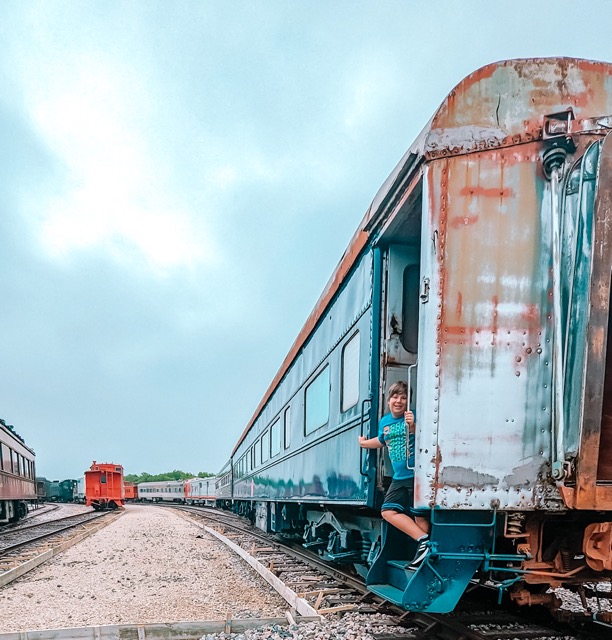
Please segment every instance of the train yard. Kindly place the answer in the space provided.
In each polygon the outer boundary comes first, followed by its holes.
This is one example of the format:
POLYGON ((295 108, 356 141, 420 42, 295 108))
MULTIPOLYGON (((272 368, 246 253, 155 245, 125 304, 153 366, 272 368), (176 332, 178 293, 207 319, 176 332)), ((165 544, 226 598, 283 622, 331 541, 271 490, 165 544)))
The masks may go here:
POLYGON ((382 613, 391 617, 394 627, 392 634, 396 637, 409 633, 410 637, 478 640, 511 638, 518 640, 533 638, 562 639, 581 638, 610 638, 612 633, 612 626, 605 624, 592 625, 590 621, 580 630, 575 626, 560 625, 547 617, 541 620, 527 612, 513 613, 495 604, 495 595, 491 590, 481 589, 469 596, 452 615, 439 615, 405 611, 391 603, 369 592, 363 580, 349 572, 342 571, 331 563, 323 562, 313 553, 304 551, 300 545, 286 544, 247 525, 243 519, 232 517, 213 509, 186 507, 175 507, 197 519, 210 522, 204 528, 232 547, 253 566, 258 566, 258 571, 271 584, 281 582, 279 590, 292 604, 295 599, 306 604, 301 610, 304 615, 319 615, 325 617, 350 613, 358 614, 363 622, 369 615, 382 613))
MULTIPOLYGON (((215 510, 182 506, 163 509, 146 505, 129 505, 125 511, 106 513, 112 524, 49 558, 48 562, 0 590, 0 603, 4 616, 0 624, 0 640, 9 640, 11 631, 38 631, 37 638, 45 639, 44 629, 138 624, 153 638, 156 625, 174 625, 184 636, 186 626, 201 622, 207 636, 229 632, 246 634, 244 638, 353 638, 408 638, 490 640, 515 639, 580 640, 609 637, 610 629, 605 627, 575 630, 532 619, 521 618, 495 607, 488 597, 467 598, 461 608, 447 616, 405 612, 368 592, 360 579, 319 560, 310 553, 280 545, 279 541, 254 529, 246 520, 215 510)), ((8 536, 29 535, 44 525, 62 527, 85 507, 70 505, 71 515, 66 519, 64 506, 55 513, 56 521, 14 528, 0 539, 0 549, 8 536)))
MULTIPOLYGON (((502 60, 468 75, 448 95, 376 195, 314 309, 216 477, 148 476, 136 485, 126 482, 122 464, 94 461, 81 479, 50 481, 36 475, 35 452, 11 426, 0 420, 0 593, 4 630, 23 640, 58 626, 133 625, 110 632, 108 638, 212 638, 214 626, 192 626, 221 615, 223 634, 269 624, 261 638, 394 638, 587 640, 612 637, 612 384, 611 288, 612 248, 612 64, 569 58, 502 60), (30 512, 42 501, 83 502, 86 513, 36 515, 30 512), (193 625, 163 630, 141 625, 193 625)), ((52 632, 54 640, 74 636, 52 632)))

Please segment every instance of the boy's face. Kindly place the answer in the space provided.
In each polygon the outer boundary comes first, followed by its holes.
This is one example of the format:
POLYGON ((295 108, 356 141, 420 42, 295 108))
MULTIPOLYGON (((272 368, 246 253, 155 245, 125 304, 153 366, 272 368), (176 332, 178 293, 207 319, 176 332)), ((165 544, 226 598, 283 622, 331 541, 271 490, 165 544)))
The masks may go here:
POLYGON ((389 407, 393 416, 397 418, 403 415, 407 409, 407 395, 399 393, 391 396, 388 402, 389 407))

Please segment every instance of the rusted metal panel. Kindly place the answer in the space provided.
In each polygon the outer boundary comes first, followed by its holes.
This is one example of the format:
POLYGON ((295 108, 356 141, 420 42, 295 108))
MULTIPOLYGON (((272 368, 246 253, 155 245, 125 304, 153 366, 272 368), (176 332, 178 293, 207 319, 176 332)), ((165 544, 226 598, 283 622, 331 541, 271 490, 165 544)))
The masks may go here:
MULTIPOLYGON (((612 113, 612 67, 606 64, 564 59, 516 61, 493 65, 468 77, 452 92, 433 119, 423 147, 426 158, 426 192, 422 242, 422 271, 431 281, 429 308, 423 310, 422 325, 427 329, 419 347, 419 427, 418 446, 422 455, 417 475, 416 501, 419 505, 458 508, 562 509, 571 506, 610 508, 604 487, 595 487, 595 474, 590 475, 591 492, 588 501, 571 500, 566 489, 551 480, 553 312, 551 189, 543 174, 540 158, 544 146, 542 129, 546 114, 571 109, 578 124, 566 126, 584 136, 567 165, 582 154, 588 144, 606 132, 597 117, 612 113)), ((600 344, 595 335, 607 330, 607 297, 605 317, 592 325, 592 344, 600 344)), ((610 261, 602 260, 608 274, 593 285, 600 292, 609 288, 610 261)), ((599 442, 592 442, 591 456, 597 458, 599 442)), ((590 445, 583 439, 581 449, 584 460, 590 445)))
MULTIPOLYGON (((545 224, 541 216, 540 190, 534 160, 537 150, 527 145, 521 152, 499 151, 445 159, 432 165, 428 173, 429 207, 438 236, 436 252, 436 314, 436 342, 420 350, 420 363, 433 357, 439 399, 432 411, 425 405, 418 412, 436 423, 435 478, 430 479, 429 501, 444 507, 462 508, 503 507, 531 508, 538 502, 538 475, 545 474, 549 453, 550 394, 549 301, 548 248, 541 242, 545 224), (435 347, 435 356, 426 351, 435 347)), ((429 431, 430 425, 419 420, 420 428, 429 431)))
POLYGON ((428 159, 528 143, 542 138, 542 115, 564 111, 572 106, 579 124, 592 117, 606 116, 611 113, 612 71, 608 63, 567 58, 536 58, 504 61, 486 66, 466 77, 448 96, 433 118, 422 150, 428 159))

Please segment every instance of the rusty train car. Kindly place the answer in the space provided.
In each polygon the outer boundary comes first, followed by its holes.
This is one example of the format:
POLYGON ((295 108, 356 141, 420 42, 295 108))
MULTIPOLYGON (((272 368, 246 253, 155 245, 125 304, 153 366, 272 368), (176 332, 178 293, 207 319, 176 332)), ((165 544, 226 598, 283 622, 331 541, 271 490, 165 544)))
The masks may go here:
POLYGON ((0 524, 16 522, 26 516, 28 511, 28 505, 37 501, 38 497, 37 492, 35 466, 35 453, 15 431, 13 427, 0 420, 0 524))
POLYGON ((612 354, 610 300, 612 261, 612 64, 578 59, 515 59, 488 65, 462 80, 449 94, 376 195, 317 304, 240 438, 219 478, 220 502, 252 517, 262 529, 303 537, 305 545, 336 561, 355 564, 373 591, 410 610, 445 612, 452 610, 471 581, 477 578, 507 593, 517 604, 543 604, 559 613, 559 602, 549 587, 568 587, 586 597, 612 577, 612 354), (429 555, 416 571, 405 568, 414 551, 414 541, 381 522, 378 512, 392 470, 383 450, 363 451, 356 444, 360 433, 375 437, 390 383, 407 380, 417 421, 414 506, 426 512, 431 521, 429 555))

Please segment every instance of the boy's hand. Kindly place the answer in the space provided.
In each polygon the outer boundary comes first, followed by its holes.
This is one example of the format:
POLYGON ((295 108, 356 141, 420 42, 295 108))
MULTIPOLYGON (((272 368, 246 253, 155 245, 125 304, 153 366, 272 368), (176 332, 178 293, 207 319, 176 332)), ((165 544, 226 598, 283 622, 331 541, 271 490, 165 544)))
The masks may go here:
POLYGON ((409 410, 410 411, 406 411, 404 415, 405 421, 406 426, 410 427, 414 426, 414 416, 413 412, 409 410))
POLYGON ((363 449, 364 442, 365 443, 367 440, 366 436, 362 435, 361 435, 358 436, 359 444, 363 449))

